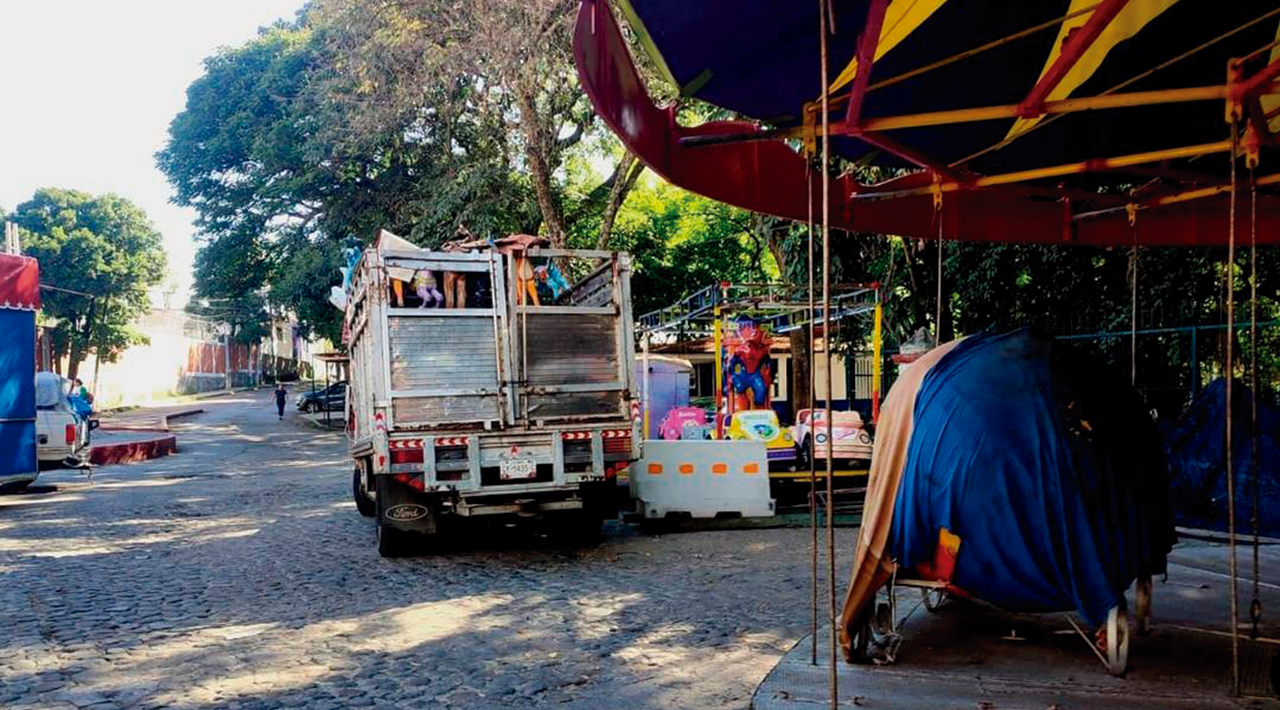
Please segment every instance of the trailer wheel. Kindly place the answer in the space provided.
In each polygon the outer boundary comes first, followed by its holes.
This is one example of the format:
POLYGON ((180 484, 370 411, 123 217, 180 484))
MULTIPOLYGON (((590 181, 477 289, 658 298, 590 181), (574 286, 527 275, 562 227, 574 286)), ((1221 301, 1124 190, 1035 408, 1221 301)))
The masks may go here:
POLYGON ((1114 676, 1123 677, 1127 668, 1127 662, 1129 647, 1129 629, 1127 611, 1125 601, 1121 598, 1119 605, 1110 610, 1106 624, 1106 654, 1108 671, 1114 676))
POLYGON ((361 483, 363 464, 353 470, 352 485, 353 498, 357 509, 361 516, 366 517, 373 517, 376 513, 376 506, 375 502, 371 500, 362 488, 361 483))
POLYGON ((870 662, 869 650, 872 633, 871 610, 867 610, 860 619, 854 622, 850 631, 850 647, 847 653, 847 662, 862 664, 870 662))
POLYGON ((1137 628, 1139 634, 1144 636, 1150 634, 1152 613, 1152 580, 1150 576, 1145 575, 1138 578, 1135 589, 1137 628))
POLYGON ((921 587, 924 607, 930 612, 937 612, 948 599, 948 593, 943 589, 921 587))

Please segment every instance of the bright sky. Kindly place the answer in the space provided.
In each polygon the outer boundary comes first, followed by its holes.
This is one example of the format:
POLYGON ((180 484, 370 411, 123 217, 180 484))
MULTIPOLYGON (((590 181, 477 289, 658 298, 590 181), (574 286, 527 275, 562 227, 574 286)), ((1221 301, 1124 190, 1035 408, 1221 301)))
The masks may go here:
MULTIPOLYGON (((169 204, 172 191, 152 157, 165 143, 169 121, 185 106, 185 88, 202 73, 202 60, 220 46, 235 46, 254 37, 259 27, 294 16, 304 0, 0 0, 0 169, 0 206, 10 211, 43 186, 77 189, 93 193, 114 192, 140 205, 163 234, 173 283, 183 292, 190 284, 194 211, 169 204)), ((171 305, 182 306, 181 296, 171 305)))

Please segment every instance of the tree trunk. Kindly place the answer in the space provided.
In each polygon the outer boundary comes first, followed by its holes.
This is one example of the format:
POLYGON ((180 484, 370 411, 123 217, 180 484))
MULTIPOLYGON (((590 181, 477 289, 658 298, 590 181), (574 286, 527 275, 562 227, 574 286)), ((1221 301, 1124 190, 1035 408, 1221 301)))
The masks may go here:
POLYGON ((93 342, 93 335, 96 318, 97 298, 91 298, 83 332, 72 332, 69 345, 69 357, 67 378, 73 380, 77 377, 79 367, 89 348, 89 344, 93 342))
POLYGON ((809 332, 808 327, 793 329, 789 334, 791 360, 792 364, 791 375, 789 386, 792 401, 793 417, 798 410, 812 407, 812 393, 810 385, 812 366, 812 354, 809 347, 809 332))
POLYGON ((613 183, 602 215, 600 231, 597 244, 597 249, 608 249, 612 229, 618 213, 627 196, 643 171, 645 167, 628 149, 624 154, 616 169, 613 183))
POLYGON ((553 247, 563 248, 565 244, 564 229, 558 206, 555 201, 551 188, 551 171, 548 164, 546 147, 544 143, 533 95, 529 88, 523 85, 517 87, 515 92, 520 115, 520 122, 525 140, 525 152, 528 159, 536 196, 546 230, 553 247))
POLYGON ((78 375, 78 371, 80 364, 84 357, 84 350, 73 342, 69 349, 67 379, 74 380, 78 375))

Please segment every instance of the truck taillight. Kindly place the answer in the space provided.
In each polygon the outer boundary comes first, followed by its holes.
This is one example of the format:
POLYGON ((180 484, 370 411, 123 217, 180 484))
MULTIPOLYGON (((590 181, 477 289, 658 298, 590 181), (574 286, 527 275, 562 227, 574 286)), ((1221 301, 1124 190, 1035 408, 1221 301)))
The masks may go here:
POLYGON ((390 451, 391 461, 394 464, 405 464, 422 463, 424 460, 424 451, 421 449, 398 449, 390 451))
POLYGON ((603 449, 604 453, 628 453, 631 449, 631 439, 629 431, 625 431, 603 439, 603 449))
POLYGON ((394 479, 419 491, 423 491, 425 488, 422 478, 416 474, 408 474, 402 473, 400 474, 394 474, 394 479))
POLYGON ((75 445, 77 437, 76 424, 67 424, 65 427, 65 443, 68 445, 75 445))

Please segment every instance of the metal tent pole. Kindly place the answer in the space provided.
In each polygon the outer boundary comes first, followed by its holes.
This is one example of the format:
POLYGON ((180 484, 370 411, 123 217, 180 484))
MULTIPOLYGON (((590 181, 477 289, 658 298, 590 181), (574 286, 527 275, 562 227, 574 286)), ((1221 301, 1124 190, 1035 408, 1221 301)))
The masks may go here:
POLYGON ((830 673, 829 677, 830 705, 833 710, 838 709, 837 625, 833 507, 832 385, 830 315, 830 275, 831 265, 830 242, 830 134, 828 60, 828 31, 827 0, 819 0, 820 22, 820 57, 822 140, 821 175, 822 183, 822 245, 823 267, 822 279, 825 386, 826 470, 826 483, 825 520, 827 541, 829 609, 828 620, 830 631, 830 673))
POLYGON ((812 583, 811 626, 811 665, 817 666, 818 601, 818 550, 816 464, 814 441, 814 423, 816 384, 815 360, 816 356, 814 282, 813 176, 811 161, 806 161, 806 169, 808 189, 808 227, 807 243, 808 251, 807 264, 808 302, 807 306, 809 361, 807 374, 809 401, 809 443, 800 442, 802 447, 807 447, 807 456, 809 467, 809 504, 811 539, 811 579, 812 583))
POLYGON ((1257 305, 1256 218, 1257 196, 1253 168, 1250 164, 1251 205, 1250 246, 1250 346, 1251 426, 1250 431, 1251 439, 1252 507, 1251 524, 1253 536, 1252 563, 1252 597, 1250 607, 1251 622, 1250 639, 1257 639, 1262 611, 1260 596, 1259 535, 1259 492, 1258 409, 1259 384, 1257 363, 1258 341, 1257 305))
MULTIPOLYGON (((1239 696, 1240 667, 1239 662, 1237 561, 1236 556, 1235 529, 1234 469, 1232 418, 1233 402, 1233 352, 1234 328, 1228 327, 1226 334, 1224 366, 1226 380, 1225 385, 1225 465, 1228 512, 1228 526, 1230 607, 1232 644, 1232 696, 1239 696)), ((1234 326, 1234 285, 1235 231, 1237 194, 1236 187, 1236 152, 1238 141, 1236 122, 1232 118, 1231 123, 1230 180, 1231 184, 1228 241, 1228 251, 1226 263, 1226 293, 1227 323, 1234 326)))

